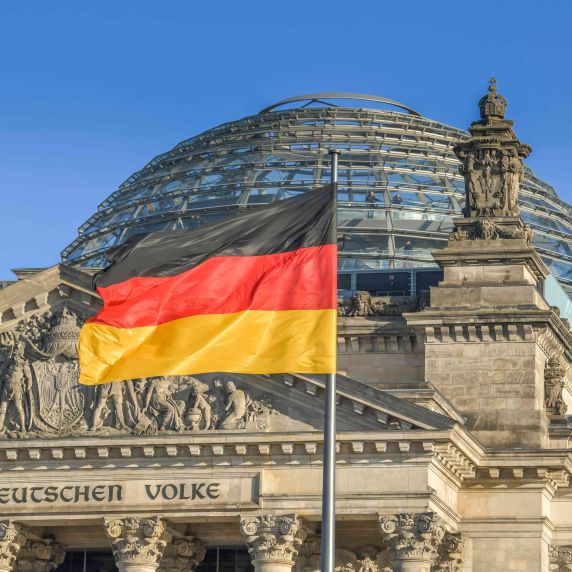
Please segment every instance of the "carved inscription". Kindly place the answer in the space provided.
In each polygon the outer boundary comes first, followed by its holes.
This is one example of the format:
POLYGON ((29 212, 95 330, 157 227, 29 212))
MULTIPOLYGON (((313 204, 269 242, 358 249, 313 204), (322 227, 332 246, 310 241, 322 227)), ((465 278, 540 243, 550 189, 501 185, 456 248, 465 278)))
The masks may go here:
POLYGON ((75 484, 71 483, 53 484, 30 483, 20 486, 0 486, 0 504, 7 510, 17 510, 32 506, 40 511, 43 507, 50 510, 57 506, 77 507, 106 505, 123 507, 143 503, 147 506, 155 504, 160 505, 174 503, 179 507, 192 506, 196 504, 208 506, 213 504, 240 503, 252 504, 257 501, 258 479, 256 475, 231 478, 225 476, 209 479, 190 479, 112 482, 96 482, 92 484, 75 484))

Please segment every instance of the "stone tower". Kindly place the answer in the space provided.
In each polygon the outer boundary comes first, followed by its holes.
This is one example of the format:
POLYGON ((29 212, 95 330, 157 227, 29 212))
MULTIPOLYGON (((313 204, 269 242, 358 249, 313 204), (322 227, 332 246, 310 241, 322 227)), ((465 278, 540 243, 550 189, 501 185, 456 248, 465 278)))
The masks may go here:
POLYGON ((432 254, 444 271, 444 279, 431 291, 430 306, 421 312, 407 315, 408 324, 421 331, 426 337, 425 356, 426 379, 448 397, 467 419, 468 426, 484 445, 496 447, 547 447, 549 414, 545 404, 544 371, 548 359, 558 360, 559 356, 548 354, 546 339, 567 335, 542 296, 542 284, 549 272, 531 245, 532 230, 519 218, 517 200, 524 169, 523 160, 532 150, 517 139, 510 120, 505 119, 506 99, 496 92, 495 80, 491 80, 488 92, 479 102, 481 119, 472 123, 469 137, 454 149, 460 159, 466 187, 464 218, 456 220, 446 248, 432 254))

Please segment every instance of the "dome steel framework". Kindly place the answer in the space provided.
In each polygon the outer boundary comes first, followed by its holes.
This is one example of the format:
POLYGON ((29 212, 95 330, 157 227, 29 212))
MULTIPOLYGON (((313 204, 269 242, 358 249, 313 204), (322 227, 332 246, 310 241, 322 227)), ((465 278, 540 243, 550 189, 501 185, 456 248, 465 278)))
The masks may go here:
MULTIPOLYGON (((62 261, 86 267, 101 267, 106 264, 105 251, 135 234, 162 230, 191 228, 245 209, 289 197, 327 183, 329 178, 329 148, 337 148, 342 152, 339 162, 339 270, 368 270, 388 268, 435 267, 430 251, 444 246, 455 216, 460 216, 464 203, 464 183, 453 147, 468 134, 464 131, 424 117, 401 103, 374 96, 332 93, 290 98, 267 108, 258 114, 221 125, 180 143, 171 150, 158 156, 129 178, 99 206, 98 211, 79 228, 79 235, 62 253, 62 261), (389 105, 395 109, 352 107, 346 104, 346 100, 367 100, 369 105, 389 105), (365 201, 370 191, 375 192, 375 202, 365 201), (344 106, 333 103, 344 99, 344 106)), ((528 168, 520 196, 520 217, 534 228, 534 244, 554 275, 568 291, 572 292, 572 208, 559 198, 553 188, 536 177, 528 168)))

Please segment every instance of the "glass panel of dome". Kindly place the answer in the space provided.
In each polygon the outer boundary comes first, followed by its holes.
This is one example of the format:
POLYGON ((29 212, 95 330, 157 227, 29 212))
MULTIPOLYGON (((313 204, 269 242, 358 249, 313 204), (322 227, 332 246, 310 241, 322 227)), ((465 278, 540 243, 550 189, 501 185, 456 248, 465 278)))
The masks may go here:
POLYGON ((338 270, 377 270, 391 268, 391 260, 388 258, 381 258, 377 259, 373 258, 351 258, 340 256, 338 259, 338 270))
POLYGON ((222 174, 209 174, 211 175, 206 175, 200 178, 200 185, 203 186, 207 186, 214 185, 221 182, 224 178, 222 174))
POLYGON ((572 264, 567 264, 563 262, 553 261, 547 259, 543 259, 548 266, 552 274, 556 275, 558 277, 568 280, 572 280, 572 264))
POLYGON ((340 252, 349 253, 349 252, 368 253, 373 253, 380 255, 389 255, 389 236, 382 234, 371 234, 367 235, 351 233, 344 234, 343 233, 338 240, 338 248, 340 252))
POLYGON ((338 208, 338 223, 339 227, 358 227, 363 226, 383 229, 387 228, 387 214, 385 209, 359 208, 354 207, 352 208, 338 208), (372 221, 373 224, 364 225, 364 221, 372 221))
POLYGON ((108 262, 107 258, 103 255, 99 255, 88 259, 82 263, 82 266, 89 268, 101 268, 107 266, 108 262))
POLYGON ((102 217, 96 221, 89 227, 85 231, 85 235, 97 230, 104 228, 113 224, 117 224, 126 221, 130 219, 134 216, 137 207, 128 207, 118 212, 112 213, 108 215, 102 217))
POLYGON ((556 212, 563 212, 556 207, 552 205, 547 201, 539 197, 532 196, 529 192, 523 191, 520 196, 523 203, 543 207, 552 210, 556 212))
POLYGON ((446 246, 446 241, 442 240, 425 238, 414 238, 407 236, 394 235, 395 250, 395 254, 401 256, 411 257, 432 258, 431 251, 446 246))
POLYGON ((560 231, 568 234, 572 232, 572 228, 565 225, 557 218, 540 212, 532 213, 525 209, 521 209, 520 215, 524 221, 532 225, 560 231))
POLYGON ((423 193, 423 197, 425 200, 427 205, 435 209, 453 210, 455 206, 450 195, 443 194, 427 193, 423 193))
POLYGON ((416 193, 404 191, 399 191, 397 192, 393 192, 390 194, 391 198, 391 204, 398 207, 406 205, 425 206, 424 202, 420 199, 418 194, 416 193))
POLYGON ((137 225, 126 229, 122 239, 124 241, 131 236, 139 234, 144 234, 166 230, 172 229, 175 225, 177 221, 159 221, 151 223, 137 225))
POLYGON ((418 210, 391 209, 391 217, 395 224, 399 224, 398 221, 405 220, 434 221, 438 221, 446 223, 447 227, 452 227, 452 215, 418 210))
POLYGON ((256 183, 266 181, 273 183, 281 182, 287 177, 287 172, 276 169, 271 170, 267 170, 261 171, 255 178, 256 183))
MULTIPOLYGON (((361 203, 368 203, 371 201, 366 201, 367 195, 368 197, 369 190, 355 190, 351 188, 349 189, 339 189, 338 194, 338 200, 341 201, 361 203)), ((377 200, 373 204, 377 207, 385 205, 385 200, 384 193, 373 188, 370 189, 374 191, 375 199, 377 200)))
POLYGON ((543 249, 548 251, 562 254, 566 256, 572 256, 572 245, 565 241, 556 239, 552 237, 543 236, 538 232, 536 232, 533 239, 533 243, 536 248, 543 249))
POLYGON ((117 241, 121 234, 122 230, 120 229, 106 233, 89 239, 69 254, 70 258, 76 258, 84 254, 113 246, 117 243, 117 241))
POLYGON ((173 198, 165 198, 158 200, 149 202, 142 205, 137 215, 141 217, 150 216, 164 212, 170 211, 179 210, 183 202, 183 197, 175 197, 173 198))

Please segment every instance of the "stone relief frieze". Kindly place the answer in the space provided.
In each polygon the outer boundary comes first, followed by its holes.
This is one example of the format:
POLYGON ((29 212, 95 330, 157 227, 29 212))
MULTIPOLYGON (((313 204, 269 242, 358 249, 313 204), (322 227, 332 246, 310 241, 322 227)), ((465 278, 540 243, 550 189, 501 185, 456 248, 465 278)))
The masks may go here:
POLYGON ((271 429, 272 418, 278 415, 269 396, 257 391, 248 389, 229 376, 183 376, 139 379, 93 387, 78 385, 79 371, 77 342, 83 317, 65 308, 57 312, 50 312, 21 323, 13 330, 0 334, 0 438, 23 438, 36 435, 70 436, 109 433, 153 434, 161 432, 205 431, 217 429, 238 429, 264 431, 271 429))
POLYGON ((523 239, 527 245, 532 245, 533 233, 532 229, 529 225, 525 224, 520 228, 507 228, 495 223, 491 218, 478 218, 472 226, 463 228, 456 225, 448 237, 450 241, 469 240, 481 240, 504 239, 523 239))
POLYGON ((428 294, 423 293, 416 296, 372 296, 368 291, 354 291, 351 296, 338 297, 338 316, 343 317, 393 316, 399 316, 406 312, 411 312, 420 311, 428 305, 428 294))

